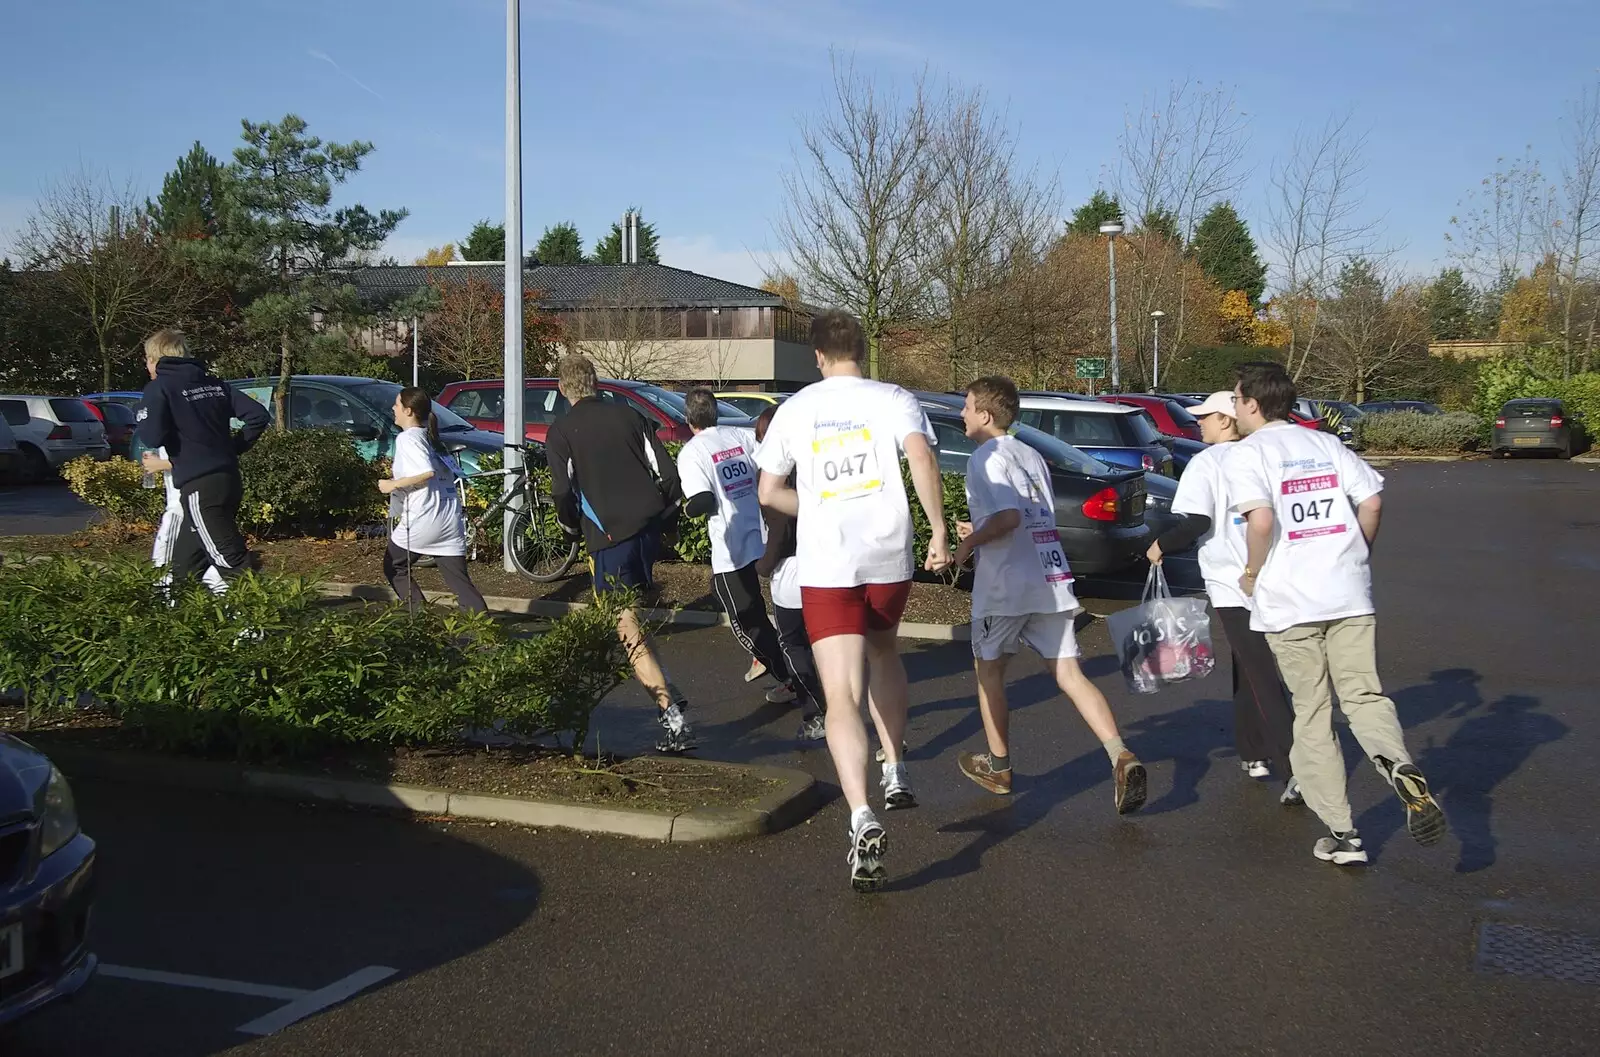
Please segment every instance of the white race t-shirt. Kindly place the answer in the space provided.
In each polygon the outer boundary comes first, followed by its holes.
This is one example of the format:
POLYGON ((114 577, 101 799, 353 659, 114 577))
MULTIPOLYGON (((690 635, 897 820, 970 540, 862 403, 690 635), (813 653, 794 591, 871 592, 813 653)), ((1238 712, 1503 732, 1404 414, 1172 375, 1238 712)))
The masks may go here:
POLYGON ((760 470, 781 476, 796 473, 798 497, 797 552, 799 583, 807 587, 842 587, 910 581, 913 571, 913 529, 900 464, 906 438, 919 432, 935 445, 933 432, 915 397, 897 386, 852 376, 835 376, 807 386, 778 407, 756 459, 760 470))
POLYGON ((792 556, 781 561, 774 571, 770 581, 770 588, 773 605, 778 608, 797 610, 802 609, 802 599, 798 574, 799 565, 796 557, 792 556))
POLYGON ((714 493, 718 505, 709 520, 708 531, 712 548, 711 564, 713 573, 733 572, 759 559, 764 550, 765 530, 757 492, 758 478, 754 457, 757 446, 753 429, 718 426, 703 430, 685 444, 678 455, 677 466, 685 500, 707 491, 714 493))
POLYGON ((395 544, 413 553, 448 556, 466 554, 464 512, 455 486, 456 471, 430 446, 425 428, 413 427, 404 430, 396 437, 392 473, 393 478, 404 478, 433 470, 434 476, 419 486, 391 492, 390 515, 395 522, 390 535, 395 544))
POLYGON ((971 455, 966 478, 966 492, 972 523, 976 529, 1000 511, 1018 510, 1022 524, 1005 538, 979 546, 972 595, 972 620, 993 616, 1015 616, 1076 611, 1079 607, 1072 589, 1073 577, 1057 530, 1053 492, 1048 467, 1039 452, 1009 434, 983 442, 971 455))
POLYGON ((1205 516, 1211 520, 1211 528, 1200 538, 1197 556, 1209 599, 1214 607, 1251 608, 1251 599, 1240 590, 1239 582, 1247 563, 1246 524, 1244 515, 1233 509, 1227 486, 1227 462, 1237 445, 1233 443, 1214 444, 1196 455, 1188 464, 1179 480, 1172 505, 1173 513, 1205 516))
POLYGON ((1275 516, 1275 539, 1255 584, 1251 628, 1275 633, 1296 625, 1373 614, 1369 549, 1356 518, 1355 507, 1383 489, 1382 477, 1332 435, 1288 423, 1272 423, 1239 442, 1227 461, 1227 487, 1233 510, 1247 510, 1269 504, 1275 516))

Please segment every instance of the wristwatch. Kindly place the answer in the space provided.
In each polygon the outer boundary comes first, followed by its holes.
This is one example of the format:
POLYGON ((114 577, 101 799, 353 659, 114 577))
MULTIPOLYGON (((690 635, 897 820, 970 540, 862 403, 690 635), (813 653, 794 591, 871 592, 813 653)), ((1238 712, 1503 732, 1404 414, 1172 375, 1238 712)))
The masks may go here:
POLYGON ((1244 577, 1252 580, 1257 578, 1259 570, 1247 566, 1244 570, 1244 577))

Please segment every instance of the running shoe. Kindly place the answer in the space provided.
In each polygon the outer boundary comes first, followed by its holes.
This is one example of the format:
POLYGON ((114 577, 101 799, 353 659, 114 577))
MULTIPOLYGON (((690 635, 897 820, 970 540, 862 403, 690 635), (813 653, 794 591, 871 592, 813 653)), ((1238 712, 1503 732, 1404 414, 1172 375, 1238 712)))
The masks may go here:
POLYGON ((1252 779, 1260 779, 1270 777, 1271 771, 1269 762, 1265 760, 1240 760, 1240 768, 1252 779))
POLYGON ((752 657, 752 662, 750 667, 744 675, 744 681, 748 683, 757 680, 767 674, 768 669, 762 662, 752 657))
POLYGON ((963 774, 989 792, 1000 795, 1009 795, 1012 790, 1012 771, 1010 766, 1003 770, 994 770, 991 753, 964 752, 958 755, 958 765, 963 774))
POLYGON ((765 696, 766 702, 772 704, 791 704, 798 698, 795 692, 791 687, 779 684, 767 690, 765 696))
POLYGON ((1147 793, 1147 771, 1131 751, 1124 750, 1119 756, 1114 767, 1115 789, 1114 793, 1116 812, 1124 815, 1136 812, 1145 804, 1147 793))
POLYGON ((1286 806, 1304 806, 1305 800, 1298 780, 1292 777, 1279 798, 1280 804, 1286 806))
POLYGON ((1411 836, 1421 845, 1430 846, 1439 842, 1447 831, 1446 819, 1438 803, 1432 796, 1426 779, 1414 765, 1409 763, 1391 767, 1388 777, 1395 791, 1406 807, 1406 825, 1411 836))
POLYGON ((902 763, 897 765, 885 765, 880 782, 886 810, 897 810, 915 807, 917 803, 907 773, 905 765, 902 763))
MULTIPOLYGON (((886 763, 886 753, 881 746, 876 750, 875 757, 875 761, 880 764, 886 763)), ((906 753, 906 744, 902 740, 901 749, 901 756, 903 760, 906 753)))
POLYGON ((1332 833, 1328 836, 1319 839, 1314 846, 1314 854, 1317 859, 1339 865, 1365 864, 1370 860, 1357 831, 1353 829, 1345 833, 1332 833))
POLYGON ((887 838, 883 828, 875 819, 869 818, 851 834, 851 849, 846 859, 851 868, 851 885, 856 892, 873 892, 883 885, 886 874, 882 859, 887 850, 887 838))
POLYGON ((657 750, 664 753, 681 753, 695 746, 692 730, 685 718, 686 702, 677 701, 658 714, 658 723, 663 729, 663 733, 656 745, 657 750))
POLYGON ((826 726, 824 712, 812 712, 803 717, 797 736, 802 741, 820 741, 826 739, 826 726))

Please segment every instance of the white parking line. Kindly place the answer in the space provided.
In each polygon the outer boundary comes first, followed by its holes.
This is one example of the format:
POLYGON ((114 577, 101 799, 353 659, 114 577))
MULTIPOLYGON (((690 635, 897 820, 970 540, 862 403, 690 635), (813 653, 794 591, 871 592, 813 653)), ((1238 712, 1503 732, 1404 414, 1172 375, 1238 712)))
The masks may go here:
POLYGON ((396 969, 380 966, 369 966, 323 988, 305 995, 276 1010, 238 1028, 238 1032, 261 1036, 273 1034, 298 1021, 345 1000, 364 989, 395 974, 396 969))
POLYGON ((142 982, 162 984, 273 999, 290 1002, 300 999, 312 993, 308 990, 257 984, 218 978, 114 965, 100 964, 98 975, 142 982))
POLYGON ((262 1036, 273 1034, 299 1021, 349 998, 363 990, 394 975, 398 970, 382 966, 368 966, 323 988, 311 990, 253 983, 212 977, 103 964, 98 967, 99 975, 139 982, 160 984, 278 1000, 286 1004, 235 1029, 241 1033, 262 1036))

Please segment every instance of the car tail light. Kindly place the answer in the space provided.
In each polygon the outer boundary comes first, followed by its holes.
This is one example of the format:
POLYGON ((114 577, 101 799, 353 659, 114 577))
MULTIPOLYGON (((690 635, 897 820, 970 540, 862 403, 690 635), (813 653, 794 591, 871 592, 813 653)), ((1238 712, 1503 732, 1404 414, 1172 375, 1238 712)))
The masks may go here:
POLYGON ((72 432, 69 426, 62 424, 54 427, 48 434, 46 439, 51 441, 68 440, 72 439, 72 432))
POLYGON ((1552 416, 1550 420, 1550 426, 1553 428, 1558 428, 1562 426, 1564 421, 1563 417, 1558 414, 1552 416))
POLYGON ((1502 416, 1496 419, 1494 424, 1496 428, 1506 428, 1506 419, 1502 416))
POLYGON ((1141 455, 1141 467, 1144 471, 1151 472, 1156 471, 1156 464, 1154 459, 1148 454, 1141 455))
POLYGON ((1110 486, 1099 491, 1084 502, 1082 509, 1085 516, 1095 521, 1116 521, 1119 510, 1119 498, 1115 489, 1110 486))

